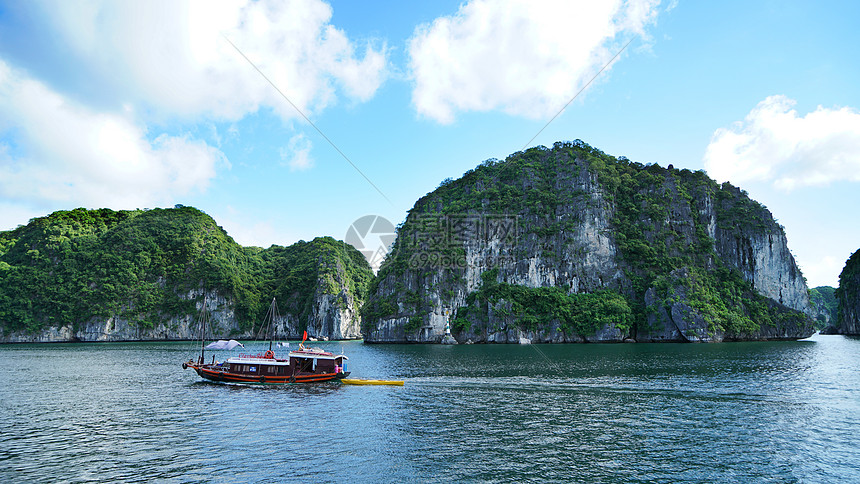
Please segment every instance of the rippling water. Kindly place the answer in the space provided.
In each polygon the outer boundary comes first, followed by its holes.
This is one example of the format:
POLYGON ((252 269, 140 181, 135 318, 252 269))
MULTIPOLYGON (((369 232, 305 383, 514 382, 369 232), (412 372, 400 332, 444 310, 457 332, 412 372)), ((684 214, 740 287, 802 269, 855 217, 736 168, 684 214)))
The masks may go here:
POLYGON ((207 383, 179 364, 196 353, 188 343, 0 345, 0 482, 162 481, 166 482, 361 481, 441 481, 756 482, 860 482, 860 340, 836 336, 817 336, 810 341, 773 343, 584 345, 460 345, 367 345, 357 342, 319 344, 331 350, 345 349, 354 378, 406 378, 405 387, 373 387, 330 384, 277 387, 247 387, 207 383))

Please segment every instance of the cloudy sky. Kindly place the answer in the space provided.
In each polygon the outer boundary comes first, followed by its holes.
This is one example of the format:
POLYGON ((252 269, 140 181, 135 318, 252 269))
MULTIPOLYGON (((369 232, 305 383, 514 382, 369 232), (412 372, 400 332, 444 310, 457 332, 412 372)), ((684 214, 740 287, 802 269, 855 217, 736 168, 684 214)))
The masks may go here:
POLYGON ((284 245, 326 234, 343 240, 353 221, 372 214, 399 224, 416 199, 488 158, 502 158, 525 147, 579 138, 608 153, 641 162, 706 170, 713 179, 733 182, 768 207, 786 229, 790 246, 811 286, 836 285, 843 263, 860 245, 860 38, 856 25, 860 8, 857 2, 497 1, 256 1, 87 1, 0 2, 0 230, 10 229, 53 211, 78 207, 126 209, 193 205, 213 216, 240 244, 261 246, 284 245))

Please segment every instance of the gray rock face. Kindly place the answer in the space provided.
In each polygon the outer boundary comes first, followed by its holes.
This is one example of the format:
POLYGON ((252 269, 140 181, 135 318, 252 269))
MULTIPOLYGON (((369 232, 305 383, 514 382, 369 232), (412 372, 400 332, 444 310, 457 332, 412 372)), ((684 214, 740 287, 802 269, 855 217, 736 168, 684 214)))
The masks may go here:
MULTIPOLYGON (((9 343, 40 342, 69 342, 74 341, 91 342, 190 340, 201 338, 198 318, 187 315, 179 318, 173 318, 149 328, 121 318, 91 319, 75 329, 70 326, 49 327, 38 333, 14 332, 4 333, 0 327, 0 342, 9 343)), ((360 317, 356 308, 356 303, 343 285, 339 294, 327 294, 318 288, 307 326, 308 335, 315 338, 336 340, 360 338, 360 317)), ((216 292, 200 290, 184 294, 180 298, 186 300, 197 300, 196 311, 202 311, 204 299, 211 323, 206 332, 207 339, 248 339, 257 337, 258 332, 261 338, 267 329, 260 330, 261 322, 256 322, 251 329, 243 329, 235 313, 232 299, 216 292)), ((300 321, 295 315, 285 314, 275 318, 273 333, 275 339, 299 339, 302 335, 300 321)))
MULTIPOLYGON (((714 231, 716 253, 725 262, 739 269, 746 280, 752 283, 758 292, 773 300, 793 309, 810 313, 808 289, 801 273, 788 247, 785 233, 762 206, 763 213, 754 216, 759 218, 756 223, 742 227, 730 224, 717 224, 714 231)), ((736 187, 724 187, 732 196, 727 204, 733 205, 747 202, 746 196, 736 187)))
MULTIPOLYGON (((459 318, 488 270, 498 270, 497 282, 531 288, 556 287, 571 295, 610 289, 652 308, 645 327, 626 329, 608 323, 587 335, 565 330, 559 320, 540 320, 537 329, 525 329, 507 301, 497 301, 482 309, 486 316, 455 328, 457 340, 491 343, 519 343, 526 340, 536 343, 651 341, 721 341, 725 339, 787 339, 808 337, 812 329, 805 324, 763 329, 757 334, 726 334, 713 328, 688 300, 684 287, 678 286, 670 303, 652 287, 637 297, 631 275, 636 273, 619 247, 616 211, 621 210, 586 158, 557 143, 555 149, 517 154, 535 161, 521 164, 514 177, 506 177, 502 161, 489 167, 481 176, 471 173, 419 199, 400 231, 393 255, 379 273, 375 289, 371 293, 365 335, 366 342, 440 342, 447 322, 459 318), (432 260, 434 238, 448 238, 441 259, 432 260), (516 223, 516 236, 492 226, 501 219, 516 223), (550 197, 555 207, 544 206, 530 190, 540 190, 542 197, 550 197), (463 219, 471 228, 463 233, 450 233, 463 219), (445 233, 425 231, 427 225, 447 228, 445 233), (495 198, 505 196, 512 201, 501 203, 495 198), (552 163, 552 171, 539 163, 552 163)), ((666 211, 649 213, 646 202, 636 208, 645 238, 652 247, 664 245, 667 258, 684 256, 697 250, 702 238, 709 241, 700 270, 709 271, 721 264, 736 268, 757 292, 790 309, 809 311, 806 285, 787 246, 785 234, 769 213, 733 186, 720 187, 702 175, 698 184, 688 184, 680 172, 651 166, 646 169, 658 182, 644 194, 659 199, 666 211), (756 224, 739 224, 736 212, 756 216, 756 224)), ((686 268, 672 276, 683 278, 686 268)))
MULTIPOLYGON (((314 310, 310 317, 310 321, 307 327, 308 335, 314 338, 339 340, 360 339, 361 322, 359 312, 354 299, 343 286, 338 294, 324 294, 318 289, 315 299, 314 310)), ((291 335, 300 336, 297 325, 293 324, 290 328, 292 332, 286 333, 291 335)))
MULTIPOLYGON (((174 340, 191 340, 200 338, 199 320, 190 316, 180 318, 175 318, 148 328, 122 318, 112 317, 105 319, 94 318, 82 324, 76 330, 70 326, 50 327, 36 334, 20 332, 0 334, 0 338, 4 342, 68 342, 72 341, 93 342, 174 340)), ((247 337, 253 335, 240 333, 232 306, 232 302, 223 296, 214 292, 192 291, 179 297, 187 301, 199 297, 206 300, 207 310, 210 315, 212 330, 216 338, 236 333, 240 336, 247 337)), ((202 310, 203 302, 197 302, 197 309, 202 310)))

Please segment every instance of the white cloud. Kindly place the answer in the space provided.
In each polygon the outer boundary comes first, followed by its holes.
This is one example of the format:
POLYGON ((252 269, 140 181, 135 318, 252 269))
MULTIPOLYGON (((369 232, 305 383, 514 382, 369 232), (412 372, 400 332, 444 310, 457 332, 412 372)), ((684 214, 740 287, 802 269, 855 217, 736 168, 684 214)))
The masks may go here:
POLYGON ((755 181, 772 182, 777 189, 789 190, 804 186, 823 186, 839 180, 860 181, 860 111, 847 107, 829 109, 819 106, 816 110, 801 117, 793 107, 796 102, 784 96, 769 96, 757 105, 744 119, 728 128, 716 129, 704 157, 704 165, 709 175, 720 181, 730 180, 736 183, 755 181))
MULTIPOLYGON (((219 166, 230 166, 222 151, 177 129, 161 135, 148 125, 187 126, 191 133, 208 126, 214 143, 221 143, 215 122, 232 122, 226 132, 230 139, 239 138, 237 123, 260 109, 270 109, 287 121, 300 116, 225 39, 229 39, 307 115, 313 115, 342 98, 363 102, 373 96, 386 76, 386 47, 352 42, 343 31, 331 26, 332 8, 321 0, 205 0, 171 1, 91 0, 73 3, 56 0, 43 0, 22 7, 34 21, 33 35, 41 36, 32 54, 58 63, 46 80, 37 79, 0 59, 0 201, 22 207, 50 209, 81 205, 131 208, 173 203, 176 197, 207 189, 219 166)), ((291 165, 294 170, 311 168, 310 143, 295 146, 291 165)))
POLYGON ((332 14, 331 6, 319 0, 275 1, 191 0, 185 3, 169 0, 135 1, 96 0, 84 3, 46 0, 42 9, 61 38, 100 82, 109 83, 109 89, 143 104, 162 115, 194 117, 200 115, 213 116, 227 120, 237 120, 263 106, 269 107, 286 119, 299 117, 295 111, 225 39, 229 38, 288 98, 307 114, 323 109, 335 100, 338 86, 347 96, 360 101, 370 99, 385 78, 386 47, 374 48, 369 44, 357 47, 343 32, 329 24, 332 14))
POLYGON ((12 69, 0 60, 0 109, 7 125, 0 129, 11 129, 16 150, 0 149, 0 199, 7 203, 15 201, 31 204, 52 204, 56 202, 79 205, 132 208, 172 202, 174 197, 205 188, 215 175, 217 163, 226 163, 223 153, 205 143, 185 136, 160 135, 150 142, 145 130, 120 114, 102 113, 76 103, 36 81, 12 69))
POLYGON ((518 0, 491 1, 473 0, 461 6, 454 16, 437 18, 433 23, 417 27, 409 43, 410 67, 414 81, 413 102, 419 114, 443 123, 451 123, 458 111, 486 111, 500 109, 512 115, 531 117, 547 117, 554 114, 606 64, 631 35, 645 35, 644 28, 656 19, 658 0, 607 1, 602 2, 555 0, 540 1, 518 0))
POLYGON ((305 135, 300 133, 291 137, 288 146, 280 148, 280 154, 282 161, 285 165, 289 166, 291 171, 303 171, 309 169, 314 166, 314 161, 310 156, 310 152, 312 148, 312 143, 305 135))

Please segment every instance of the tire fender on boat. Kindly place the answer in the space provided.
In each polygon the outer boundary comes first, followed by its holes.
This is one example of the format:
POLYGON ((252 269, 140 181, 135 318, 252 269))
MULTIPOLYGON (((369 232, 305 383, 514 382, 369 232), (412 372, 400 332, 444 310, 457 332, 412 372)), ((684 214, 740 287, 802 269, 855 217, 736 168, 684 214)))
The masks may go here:
POLYGON ((187 369, 188 365, 187 367, 187 363, 182 363, 182 365, 181 365, 183 369, 187 369))

